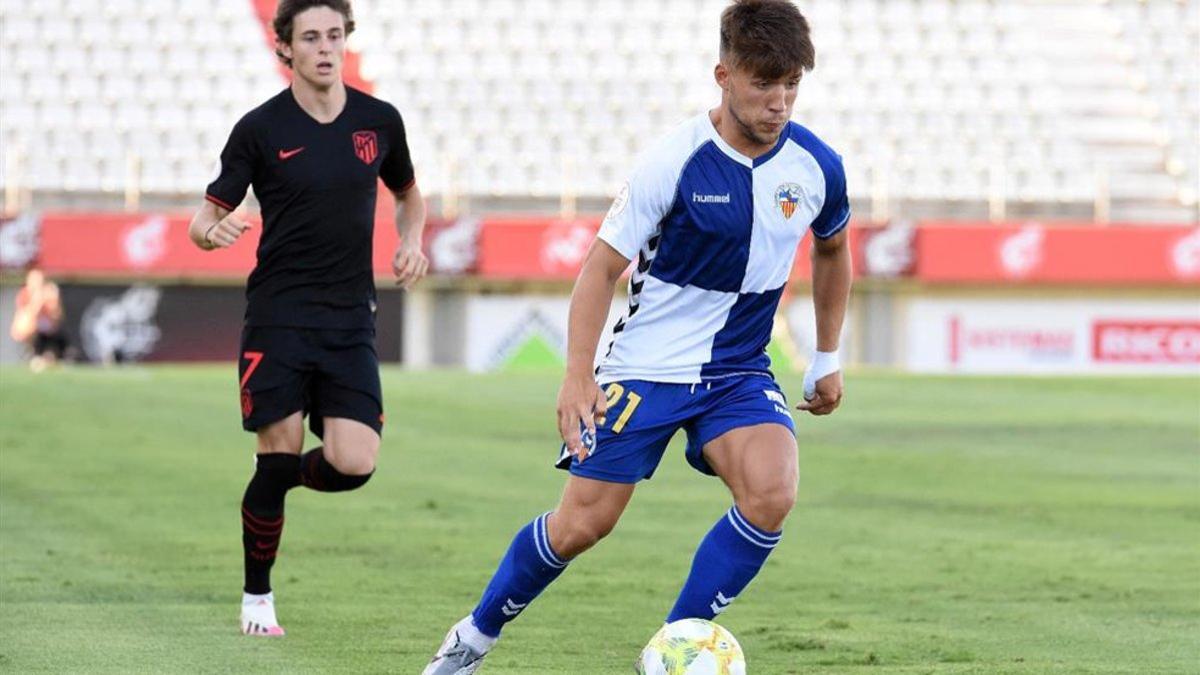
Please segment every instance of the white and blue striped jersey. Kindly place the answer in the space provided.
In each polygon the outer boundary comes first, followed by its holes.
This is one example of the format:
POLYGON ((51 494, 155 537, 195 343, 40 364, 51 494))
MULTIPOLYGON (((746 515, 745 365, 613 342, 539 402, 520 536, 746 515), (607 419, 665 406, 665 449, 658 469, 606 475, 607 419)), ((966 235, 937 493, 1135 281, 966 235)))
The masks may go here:
POLYGON ((625 257, 638 262, 629 282, 629 308, 614 327, 614 340, 596 372, 599 383, 635 379, 659 382, 690 383, 742 373, 769 373, 768 344, 777 307, 801 239, 809 228, 819 238, 829 238, 847 226, 850 215, 841 157, 803 126, 790 121, 772 151, 751 160, 722 140, 706 112, 685 122, 642 157, 603 221, 598 236, 625 257))

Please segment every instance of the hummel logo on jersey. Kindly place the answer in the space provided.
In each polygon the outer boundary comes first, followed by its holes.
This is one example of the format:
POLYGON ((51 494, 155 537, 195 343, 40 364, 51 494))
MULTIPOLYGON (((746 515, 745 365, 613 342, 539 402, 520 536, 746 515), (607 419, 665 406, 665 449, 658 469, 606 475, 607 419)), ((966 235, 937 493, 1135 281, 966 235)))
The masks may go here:
POLYGON ((692 197, 694 203, 718 203, 727 204, 731 202, 731 196, 729 193, 723 194, 700 194, 694 192, 692 197))
POLYGON ((285 161, 295 155, 298 154, 304 150, 306 146, 302 146, 295 149, 284 151, 286 150, 280 149, 278 152, 278 158, 285 161))

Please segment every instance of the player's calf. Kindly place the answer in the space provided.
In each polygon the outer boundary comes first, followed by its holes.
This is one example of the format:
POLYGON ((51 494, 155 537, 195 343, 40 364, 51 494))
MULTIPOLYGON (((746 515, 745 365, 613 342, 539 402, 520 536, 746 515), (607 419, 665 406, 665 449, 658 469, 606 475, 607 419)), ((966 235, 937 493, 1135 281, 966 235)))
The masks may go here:
POLYGON ((536 517, 516 534, 477 605, 470 614, 454 625, 422 675, 467 675, 474 672, 497 640, 504 625, 513 620, 552 582, 564 571, 569 561, 556 552, 550 543, 546 523, 550 513, 536 517))
POLYGON ((719 518, 697 549, 689 575, 667 619, 668 623, 687 618, 699 618, 710 620, 725 610, 757 574, 771 552, 781 540, 782 532, 763 529, 751 524, 736 505, 719 518))
POLYGON ((569 478, 560 504, 554 512, 540 515, 518 531, 473 611, 453 627, 425 671, 425 675, 463 675, 474 671, 498 638, 504 625, 516 619, 533 600, 563 573, 571 559, 597 542, 612 530, 634 490, 633 484, 607 482, 573 475, 569 478))
POLYGON ((538 516, 517 533, 471 616, 474 625, 487 637, 498 637, 503 626, 514 619, 548 586, 562 573, 571 559, 593 545, 612 530, 632 494, 634 486, 571 476, 556 511, 538 516))
POLYGON ((255 473, 245 491, 241 508, 245 565, 245 592, 258 595, 268 594, 271 590, 270 574, 278 549, 284 523, 284 504, 287 491, 299 483, 298 471, 300 458, 290 454, 261 454, 256 457, 255 473))
POLYGON ((564 571, 571 558, 555 550, 550 541, 547 531, 547 520, 550 513, 545 513, 537 517, 517 533, 472 614, 473 624, 486 636, 496 638, 505 624, 513 620, 551 583, 564 571))

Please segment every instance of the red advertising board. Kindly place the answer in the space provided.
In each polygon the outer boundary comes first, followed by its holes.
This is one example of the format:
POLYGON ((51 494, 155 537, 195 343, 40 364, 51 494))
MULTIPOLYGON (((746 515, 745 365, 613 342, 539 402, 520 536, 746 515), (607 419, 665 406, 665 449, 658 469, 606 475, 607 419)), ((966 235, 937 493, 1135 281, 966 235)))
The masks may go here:
POLYGON ((523 218, 490 218, 485 220, 479 233, 478 244, 477 271, 483 277, 517 279, 573 279, 577 274, 600 224, 600 218, 588 218, 572 220, 549 219, 544 217, 527 217, 523 218))
POLYGON ((256 222, 236 245, 228 249, 208 252, 198 249, 186 235, 190 217, 185 215, 81 213, 77 214, 45 214, 41 220, 39 263, 48 273, 62 275, 82 274, 117 275, 145 274, 155 276, 194 274, 221 276, 245 275, 253 266, 260 227, 256 222))
MULTIPOLYGON (((1045 284, 1200 284, 1200 229, 1180 226, 1122 226, 958 223, 932 222, 915 226, 900 224, 885 227, 851 226, 850 241, 855 273, 862 276, 911 277, 930 283, 1045 284)), ((252 228, 243 240, 229 250, 205 252, 195 248, 186 235, 189 215, 79 213, 53 213, 42 215, 39 226, 20 229, 7 222, 1 235, 40 230, 37 258, 51 274, 242 277, 253 267, 259 227, 252 228)), ((487 278, 569 280, 576 276, 600 223, 599 216, 569 220, 532 216, 483 218, 444 222, 434 219, 427 225, 425 242, 435 273, 472 274, 487 278)), ((381 198, 374 241, 374 267, 378 277, 391 276, 391 260, 397 241, 390 202, 381 198)), ((805 237, 796 255, 792 278, 807 279, 811 273, 811 237, 805 237)))
MULTIPOLYGON (((864 245, 885 229, 880 227, 872 228, 865 228, 856 223, 852 223, 849 227, 849 243, 851 248, 852 264, 855 275, 859 276, 865 274, 868 266, 864 245)), ((791 274, 791 280, 807 280, 811 278, 811 269, 813 236, 808 232, 801 241, 796 253, 791 274)))
MULTIPOLYGON (((83 213, 51 213, 42 216, 40 224, 40 247, 38 261, 42 268, 52 275, 95 275, 167 277, 179 276, 244 277, 254 267, 261 224, 255 219, 250 219, 252 226, 235 245, 227 249, 204 251, 194 246, 187 234, 190 215, 83 213)), ((380 221, 375 228, 373 262, 376 273, 380 277, 391 275, 391 263, 398 237, 392 223, 380 221)))
MULTIPOLYGON (((523 279, 575 279, 602 220, 595 218, 562 220, 539 217, 486 218, 479 233, 477 273, 492 278, 523 279)), ((792 278, 807 278, 811 273, 811 237, 806 236, 797 251, 792 278)), ((852 226, 850 237, 856 269, 862 269, 865 260, 861 245, 879 230, 862 230, 852 226)))
POLYGON ((1035 222, 1003 225, 955 222, 951 223, 921 223, 915 241, 915 276, 923 281, 938 282, 1117 284, 1183 284, 1200 282, 1200 229, 1179 226, 1062 224, 1047 226, 1035 222))
POLYGON ((1104 320, 1094 322, 1092 329, 1092 353, 1095 361, 1110 363, 1200 363, 1200 321, 1150 321, 1104 320))

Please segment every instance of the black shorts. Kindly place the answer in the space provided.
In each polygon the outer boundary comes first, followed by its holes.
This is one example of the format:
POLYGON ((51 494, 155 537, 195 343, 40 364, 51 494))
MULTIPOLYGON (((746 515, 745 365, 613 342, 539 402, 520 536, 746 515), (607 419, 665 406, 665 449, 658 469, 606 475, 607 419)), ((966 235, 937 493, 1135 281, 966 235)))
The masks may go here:
POLYGON ((345 330, 248 326, 243 328, 239 364, 240 396, 244 430, 255 431, 299 411, 308 416, 310 429, 319 437, 323 436, 324 417, 348 418, 362 423, 381 433, 383 422, 382 398, 378 363, 373 330, 345 330))
POLYGON ((66 336, 61 332, 55 332, 51 333, 38 331, 33 338, 32 347, 33 353, 38 356, 42 356, 51 354, 58 359, 62 359, 64 355, 67 345, 66 336))

